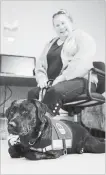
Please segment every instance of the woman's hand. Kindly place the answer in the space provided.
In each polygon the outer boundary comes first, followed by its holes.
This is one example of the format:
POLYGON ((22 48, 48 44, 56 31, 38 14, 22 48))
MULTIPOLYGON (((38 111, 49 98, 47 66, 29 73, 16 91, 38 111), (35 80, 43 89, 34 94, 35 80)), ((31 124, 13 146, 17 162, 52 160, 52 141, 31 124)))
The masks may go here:
POLYGON ((64 76, 62 75, 61 75, 57 77, 53 82, 52 86, 56 85, 58 83, 66 80, 64 76))
POLYGON ((47 87, 47 80, 45 79, 40 79, 38 84, 38 88, 39 86, 42 90, 42 88, 47 87))

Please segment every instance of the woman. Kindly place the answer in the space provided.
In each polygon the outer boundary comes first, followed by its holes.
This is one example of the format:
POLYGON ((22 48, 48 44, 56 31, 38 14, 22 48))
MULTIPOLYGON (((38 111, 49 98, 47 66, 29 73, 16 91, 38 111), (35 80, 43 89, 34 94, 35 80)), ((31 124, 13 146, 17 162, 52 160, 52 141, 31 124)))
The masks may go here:
MULTIPOLYGON (((68 102, 85 92, 86 92, 86 85, 88 80, 87 79, 88 70, 93 67, 92 63, 93 63, 94 56, 96 51, 96 47, 94 39, 88 34, 83 31, 79 29, 73 30, 73 21, 72 19, 66 11, 62 10, 61 10, 56 13, 52 16, 53 24, 54 28, 58 36, 50 41, 46 46, 40 58, 38 59, 35 72, 36 74, 36 80, 38 84, 38 86, 30 91, 28 93, 28 99, 37 98, 38 100, 39 96, 39 92, 41 88, 47 87, 47 82, 49 79, 53 79, 53 83, 52 85, 47 91, 42 101, 44 103, 51 109, 55 116, 58 113, 61 107, 62 108, 64 103, 68 102)), ((96 85, 98 81, 96 75, 95 75, 93 76, 92 77, 92 91, 96 91, 96 85)))

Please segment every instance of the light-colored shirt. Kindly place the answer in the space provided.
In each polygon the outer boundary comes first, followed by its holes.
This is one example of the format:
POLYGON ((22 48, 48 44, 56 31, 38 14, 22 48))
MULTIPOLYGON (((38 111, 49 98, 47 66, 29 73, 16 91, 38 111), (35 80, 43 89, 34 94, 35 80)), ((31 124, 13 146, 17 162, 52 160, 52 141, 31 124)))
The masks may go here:
MULTIPOLYGON (((77 29, 73 31, 71 36, 68 37, 65 41, 63 45, 63 47, 61 51, 61 57, 63 65, 61 72, 61 76, 63 76, 65 80, 69 80, 73 79, 77 77, 83 77, 87 79, 88 77, 88 72, 93 66, 94 56, 96 52, 96 44, 93 38, 87 33, 79 29, 77 29)), ((35 73, 37 82, 39 83, 39 79, 44 79, 48 80, 47 73, 47 67, 48 69, 47 60, 47 54, 50 48, 57 38, 54 38, 52 41, 47 44, 41 56, 37 61, 35 73)), ((98 80, 96 75, 94 74, 92 77, 91 81, 97 84, 98 80)))

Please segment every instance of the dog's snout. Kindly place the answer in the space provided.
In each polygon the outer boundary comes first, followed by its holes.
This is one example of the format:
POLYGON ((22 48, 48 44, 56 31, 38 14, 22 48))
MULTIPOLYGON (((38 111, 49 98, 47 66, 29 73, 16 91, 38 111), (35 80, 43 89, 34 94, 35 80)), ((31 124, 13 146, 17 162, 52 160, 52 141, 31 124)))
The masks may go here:
POLYGON ((9 125, 11 128, 15 128, 16 127, 16 123, 14 122, 9 122, 9 125))

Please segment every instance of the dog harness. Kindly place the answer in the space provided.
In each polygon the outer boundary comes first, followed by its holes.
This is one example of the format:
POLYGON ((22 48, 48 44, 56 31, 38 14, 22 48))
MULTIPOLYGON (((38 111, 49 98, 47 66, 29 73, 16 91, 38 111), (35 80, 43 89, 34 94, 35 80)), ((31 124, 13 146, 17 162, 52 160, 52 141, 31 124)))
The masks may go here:
POLYGON ((52 125, 52 141, 51 145, 47 146, 43 148, 36 148, 32 146, 31 145, 30 149, 33 150, 41 152, 46 152, 52 150, 64 150, 64 154, 67 154, 67 148, 72 148, 72 140, 73 140, 72 136, 72 132, 70 128, 63 122, 55 119, 51 119, 52 125))

